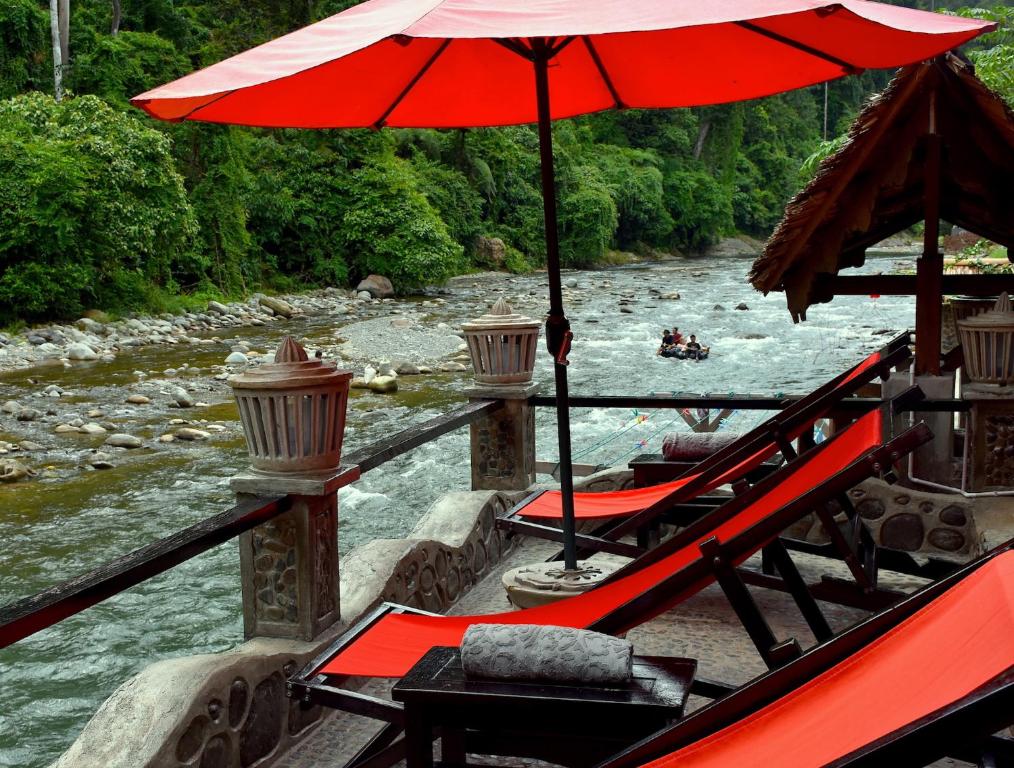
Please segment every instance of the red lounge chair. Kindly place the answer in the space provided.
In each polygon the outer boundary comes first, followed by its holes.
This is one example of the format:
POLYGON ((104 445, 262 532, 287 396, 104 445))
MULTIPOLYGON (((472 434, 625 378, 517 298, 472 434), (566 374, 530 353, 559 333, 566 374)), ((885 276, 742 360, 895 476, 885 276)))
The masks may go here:
MULTIPOLYGON (((617 541, 623 536, 652 523, 669 510, 725 484, 743 477, 780 451, 786 459, 796 458, 791 442, 810 429, 816 420, 824 417, 841 401, 876 376, 888 377, 891 367, 908 358, 909 334, 905 333, 849 370, 839 375, 696 466, 692 471, 673 481, 650 487, 599 493, 574 493, 575 519, 582 520, 616 521, 598 535, 577 535, 577 544, 584 549, 633 556, 639 554, 638 548, 617 541)), ((562 541, 562 531, 552 523, 562 517, 560 491, 540 491, 526 498, 497 521, 498 527, 522 534, 562 541)))
MULTIPOLYGON (((289 695, 385 720, 391 723, 366 750, 372 755, 387 747, 401 729, 401 709, 393 703, 338 688, 343 676, 402 677, 432 646, 458 645, 467 626, 478 622, 551 624, 619 633, 662 613, 718 578, 726 586, 735 579, 733 568, 776 537, 779 532, 820 503, 889 468, 891 464, 932 437, 923 424, 909 430, 882 447, 880 410, 867 414, 845 430, 709 514, 623 569, 611 582, 582 595, 542 607, 505 613, 476 616, 435 616, 401 606, 385 604, 351 628, 289 682, 289 695)), ((793 642, 778 644, 750 601, 742 602, 733 585, 730 594, 753 639, 769 664, 780 664, 799 647, 793 642)))
POLYGON ((791 663, 760 678, 613 758, 599 768, 653 767, 706 768, 711 766, 762 765, 796 768, 923 765, 948 755, 989 765, 1014 765, 1014 741, 990 735, 1014 723, 1014 552, 1009 544, 811 651, 791 663))

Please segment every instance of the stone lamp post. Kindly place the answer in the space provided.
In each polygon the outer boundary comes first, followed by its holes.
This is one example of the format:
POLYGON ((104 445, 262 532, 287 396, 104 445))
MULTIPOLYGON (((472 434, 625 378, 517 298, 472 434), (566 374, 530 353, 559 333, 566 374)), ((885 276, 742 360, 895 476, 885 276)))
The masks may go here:
POLYGON ((244 630, 247 637, 264 636, 310 640, 340 619, 337 526, 337 489, 358 478, 358 468, 341 468, 340 460, 351 374, 319 360, 312 360, 298 343, 286 336, 275 355, 274 362, 228 379, 237 400, 253 470, 233 477, 230 484, 241 502, 250 496, 289 496, 289 510, 239 537, 243 597, 244 630))
POLYGON ((470 401, 497 399, 505 401, 503 408, 470 425, 472 490, 523 490, 535 483, 535 433, 534 408, 528 401, 538 390, 538 385, 532 382, 540 323, 530 318, 515 313, 504 299, 500 297, 487 315, 461 325, 472 361, 476 386, 467 391, 470 401))
POLYGON ((958 321, 964 355, 965 381, 962 386, 962 398, 972 401, 967 433, 969 484, 972 492, 1014 492, 1014 315, 1008 293, 1000 296, 993 309, 958 321))
MULTIPOLYGON (((540 323, 527 317, 515 314, 507 302, 500 297, 487 314, 462 326, 472 361, 476 386, 467 392, 471 400, 502 399, 505 407, 471 425, 472 489, 525 490, 535 483, 535 432, 534 409, 528 399, 538 391, 538 385, 532 382, 540 323)), ((617 569, 614 564, 596 561, 578 561, 578 569, 567 571, 561 562, 538 563, 509 570, 501 577, 510 602, 520 609, 556 601, 590 589, 600 583, 617 569)))

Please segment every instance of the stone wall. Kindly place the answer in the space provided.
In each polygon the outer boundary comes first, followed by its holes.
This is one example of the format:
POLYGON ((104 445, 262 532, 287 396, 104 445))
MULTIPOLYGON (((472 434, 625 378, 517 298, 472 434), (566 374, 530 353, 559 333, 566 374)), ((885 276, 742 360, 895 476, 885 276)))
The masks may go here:
POLYGON ((433 611, 445 611, 489 571, 514 544, 514 539, 495 529, 494 518, 512 503, 512 497, 492 490, 449 494, 439 499, 421 519, 409 539, 373 541, 342 559, 340 573, 343 623, 330 628, 312 642, 257 637, 228 652, 157 661, 118 688, 99 709, 72 746, 50 768, 266 768, 307 734, 324 714, 319 706, 305 709, 285 696, 285 681, 359 617, 383 601, 395 601, 433 611))
MULTIPOLYGON (((969 559, 983 552, 981 538, 975 527, 972 501, 955 494, 932 493, 889 484, 880 480, 867 480, 849 492, 850 498, 878 544, 892 549, 925 554, 959 555, 964 559, 969 559)), ((804 537, 808 541, 822 543, 828 541, 827 536, 819 522, 812 516, 789 530, 792 535, 804 537)))

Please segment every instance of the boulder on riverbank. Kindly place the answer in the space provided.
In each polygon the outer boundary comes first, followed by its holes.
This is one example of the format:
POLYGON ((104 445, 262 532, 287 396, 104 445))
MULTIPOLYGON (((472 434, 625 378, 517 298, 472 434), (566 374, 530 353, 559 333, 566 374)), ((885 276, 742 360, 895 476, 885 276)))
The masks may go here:
POLYGON ((393 285, 387 277, 372 274, 361 280, 356 289, 357 292, 367 292, 374 298, 392 298, 395 294, 393 285))
POLYGON ((286 301, 279 298, 260 295, 258 298, 260 305, 266 307, 276 314, 286 318, 291 318, 295 313, 294 307, 286 301))

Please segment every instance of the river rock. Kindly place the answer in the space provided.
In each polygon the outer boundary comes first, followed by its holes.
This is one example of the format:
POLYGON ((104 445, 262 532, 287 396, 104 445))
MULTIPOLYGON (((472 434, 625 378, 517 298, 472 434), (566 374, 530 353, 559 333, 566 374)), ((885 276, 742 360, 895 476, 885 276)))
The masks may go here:
POLYGON ((130 449, 140 448, 143 444, 142 440, 135 436, 123 433, 114 433, 104 440, 105 445, 130 449))
POLYGON ((398 317, 393 319, 392 318, 390 325, 394 328, 408 328, 414 326, 415 322, 411 318, 405 317, 398 317))
POLYGON ((379 375, 372 378, 368 384, 368 388, 375 393, 392 393, 397 391, 398 387, 397 379, 391 376, 379 375))
POLYGON ((181 387, 173 387, 170 392, 170 395, 177 406, 183 408, 194 407, 194 399, 186 390, 181 387))
POLYGON ((749 309, 748 305, 744 302, 742 302, 736 306, 735 310, 745 311, 749 310, 749 309))
POLYGON ((208 302, 207 310, 223 316, 232 314, 228 308, 224 304, 213 300, 208 302))
POLYGON ((420 371, 419 367, 409 362, 401 362, 394 371, 399 375, 419 375, 420 371))
POLYGON ((368 389, 368 384, 364 377, 353 377, 350 381, 350 388, 355 389, 368 389))
POLYGON ((93 435, 104 434, 108 431, 98 423, 90 422, 84 424, 78 428, 78 431, 83 434, 88 434, 93 435))
POLYGON ((30 452, 45 450, 45 446, 33 441, 25 440, 18 443, 19 448, 23 451, 30 452))
POLYGON ((139 394, 132 394, 127 397, 126 402, 130 404, 141 405, 148 404, 152 401, 147 396, 139 394))
POLYGON ((59 434, 68 433, 78 433, 78 428, 69 424, 59 424, 54 428, 54 432, 59 434))
POLYGON ((250 363, 248 358, 243 352, 235 351, 229 354, 225 360, 225 364, 230 365, 244 365, 250 363))
POLYGON ((23 408, 18 411, 15 417, 17 421, 25 422, 34 421, 42 415, 41 412, 33 408, 23 408))
POLYGON ((377 364, 377 376, 383 376, 396 377, 397 375, 395 368, 389 361, 382 361, 377 364))
POLYGON ((105 469, 112 469, 114 465, 111 460, 112 456, 102 452, 96 452, 89 460, 89 465, 96 469, 102 470, 105 469))
POLYGON ((373 299, 372 295, 367 291, 361 291, 356 294, 356 297, 361 300, 368 301, 373 299))
POLYGON ((715 311, 724 311, 725 309, 723 305, 719 304, 715 304, 713 307, 714 312, 715 311))
POLYGON ((106 415, 105 412, 99 409, 90 409, 86 414, 87 418, 97 419, 102 418, 106 415))
POLYGON ((440 370, 443 372, 463 372, 467 370, 467 366, 459 362, 449 361, 440 365, 440 370))
POLYGON ((0 482, 7 483, 12 483, 34 476, 35 472, 27 467, 19 461, 8 459, 2 459, 0 462, 0 482))
POLYGON ((15 414, 21 410, 22 406, 16 401, 11 400, 6 402, 0 407, 0 411, 9 414, 15 414))
POLYGON ((387 277, 379 275, 371 274, 362 280, 356 287, 356 292, 368 292, 374 298, 388 298, 394 296, 394 289, 392 283, 387 277))
POLYGON ((83 317, 75 321, 76 328, 83 332, 89 333, 97 335, 103 332, 104 328, 103 324, 89 317, 83 317))
POLYGON ((378 371, 373 367, 369 365, 365 367, 364 372, 363 378, 367 385, 378 375, 378 371))
POLYGON ((88 345, 81 342, 77 342, 69 345, 66 350, 66 355, 70 360, 87 361, 98 360, 98 354, 88 345))
POLYGON ((621 305, 619 309, 621 313, 629 314, 633 314, 634 310, 630 306, 626 305, 621 305))
POLYGON ((291 318, 295 311, 291 304, 279 298, 266 296, 259 296, 259 303, 268 308, 274 313, 282 316, 286 318, 291 318))
POLYGON ((425 365, 419 365, 418 370, 419 374, 424 375, 433 373, 432 367, 425 365))
POLYGON ((184 427, 177 430, 174 434, 176 439, 191 441, 204 440, 210 437, 210 433, 204 430, 188 427, 184 427))

